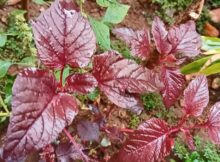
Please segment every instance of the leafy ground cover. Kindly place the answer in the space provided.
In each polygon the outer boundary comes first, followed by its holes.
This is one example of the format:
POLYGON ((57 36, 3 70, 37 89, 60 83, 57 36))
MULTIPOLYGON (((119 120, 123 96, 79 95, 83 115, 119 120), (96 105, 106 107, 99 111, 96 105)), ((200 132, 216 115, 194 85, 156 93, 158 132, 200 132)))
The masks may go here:
POLYGON ((218 47, 220 42, 217 38, 203 37, 198 33, 195 21, 183 18, 183 22, 173 25, 164 22, 164 17, 153 10, 162 7, 161 13, 173 7, 178 11, 184 12, 185 7, 197 6, 197 2, 179 1, 175 2, 159 1, 146 2, 141 0, 133 2, 110 0, 82 1, 58 0, 54 2, 36 0, 29 4, 25 0, 21 3, 24 9, 31 8, 27 11, 17 10, 22 6, 18 4, 11 8, 5 7, 11 11, 8 17, 3 10, 2 29, 0 35, 0 51, 1 55, 0 74, 1 81, 0 114, 1 133, 2 137, 0 144, 0 160, 9 161, 66 161, 108 161, 113 162, 132 161, 219 161, 220 113, 220 105, 217 99, 211 100, 217 94, 212 93, 214 87, 215 93, 219 91, 218 76, 218 47), (151 10, 145 11, 147 5, 152 5, 151 10), (30 21, 26 23, 25 18, 29 17, 30 21), (214 75, 214 80, 207 75, 214 75))

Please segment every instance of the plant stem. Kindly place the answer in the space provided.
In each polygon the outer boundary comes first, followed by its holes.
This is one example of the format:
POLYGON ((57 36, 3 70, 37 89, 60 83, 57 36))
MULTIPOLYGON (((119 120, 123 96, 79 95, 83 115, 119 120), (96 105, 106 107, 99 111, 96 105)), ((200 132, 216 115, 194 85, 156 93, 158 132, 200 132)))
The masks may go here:
POLYGON ((173 127, 172 128, 169 133, 170 134, 175 134, 179 132, 181 128, 181 126, 182 128, 184 123, 185 123, 189 116, 188 114, 185 114, 177 125, 173 127))
POLYGON ((0 112, 0 117, 6 117, 10 116, 10 113, 8 113, 0 112))
POLYGON ((10 113, 8 109, 6 104, 4 102, 1 96, 0 97, 0 103, 6 112, 7 113, 9 114, 10 113))
POLYGON ((86 162, 88 162, 88 158, 87 157, 82 151, 79 147, 77 143, 76 143, 74 139, 66 128, 65 127, 63 131, 72 143, 76 149, 77 150, 79 151, 81 155, 84 159, 86 162))
POLYGON ((132 129, 124 128, 120 128, 120 131, 126 133, 133 133, 135 131, 132 129))
POLYGON ((185 123, 189 116, 187 115, 189 114, 185 114, 182 118, 180 122, 179 122, 177 127, 180 127, 178 128, 182 127, 184 123, 185 123))
POLYGON ((60 84, 61 88, 63 86, 62 82, 63 84, 63 76, 64 68, 62 68, 60 74, 60 84))
POLYGON ((207 122, 205 122, 205 123, 194 125, 188 129, 198 129, 207 127, 207 122))

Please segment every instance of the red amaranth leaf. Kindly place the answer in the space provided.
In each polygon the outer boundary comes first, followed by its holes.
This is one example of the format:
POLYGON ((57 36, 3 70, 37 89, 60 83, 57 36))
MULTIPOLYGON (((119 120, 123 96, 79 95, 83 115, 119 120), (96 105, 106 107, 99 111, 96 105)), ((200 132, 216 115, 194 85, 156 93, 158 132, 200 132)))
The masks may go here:
POLYGON ((130 134, 128 140, 127 140, 122 148, 114 159, 115 161, 128 162, 143 162, 155 162, 159 161, 169 154, 172 148, 174 143, 172 138, 169 137, 169 129, 168 125, 165 121, 158 119, 154 118, 149 120, 148 120, 139 126, 137 130, 130 134))
POLYGON ((97 85, 97 83, 96 79, 93 77, 94 76, 88 73, 84 73, 86 74, 73 74, 67 77, 66 81, 65 90, 66 88, 69 92, 73 93, 77 92, 78 93, 86 94, 90 92, 94 91, 94 88, 95 89, 97 85))
POLYGON ((200 53, 201 41, 200 35, 196 32, 195 23, 192 21, 188 21, 188 22, 177 27, 175 26, 170 29, 168 35, 168 39, 169 41, 172 45, 172 49, 171 53, 180 53, 184 56, 191 57, 193 57, 199 54, 200 53))
POLYGON ((184 134, 186 142, 190 150, 194 151, 195 149, 196 151, 196 147, 194 143, 193 137, 189 130, 190 129, 181 129, 181 130, 184 134))
POLYGON ((169 54, 172 49, 172 47, 170 43, 168 41, 168 31, 166 29, 165 25, 159 17, 155 17, 152 24, 152 33, 155 44, 157 49, 159 53, 164 54, 169 54))
MULTIPOLYGON (((63 143, 59 144, 56 150, 56 154, 58 162, 68 162, 74 160, 83 160, 82 156, 81 155, 77 149, 72 143, 68 142, 69 143, 63 143)), ((81 150, 83 149, 83 147, 79 145, 81 150)))
POLYGON ((75 8, 73 2, 69 0, 56 0, 51 6, 51 7, 42 13, 36 20, 32 22, 32 26, 39 57, 44 65, 50 68, 56 68, 61 69, 67 64, 74 68, 75 67, 83 67, 87 65, 90 61, 91 57, 96 49, 96 42, 95 35, 89 23, 86 19, 81 16, 80 12, 73 9, 75 8))
POLYGON ((132 109, 140 110, 141 107, 137 98, 130 93, 136 93, 141 94, 139 93, 158 91, 158 87, 162 85, 161 84, 157 75, 151 71, 137 64, 133 60, 124 59, 114 51, 109 51, 95 57, 93 63, 94 68, 92 73, 98 82, 99 87, 108 98, 114 103, 119 106, 123 108, 129 108, 133 107, 132 109))
POLYGON ((166 108, 170 108, 176 101, 181 94, 184 87, 185 82, 185 78, 184 75, 182 75, 178 69, 174 68, 167 67, 163 67, 162 72, 162 80, 164 84, 164 87, 162 91, 161 91, 163 99, 164 105, 165 103, 166 108))
POLYGON ((126 43, 130 48, 131 46, 131 53, 135 56, 140 58, 143 60, 147 60, 149 57, 151 50, 150 39, 149 32, 146 30, 141 30, 135 31, 130 28, 116 28, 118 29, 114 29, 113 32, 118 38, 126 42, 126 43))
POLYGON ((143 108, 143 106, 138 95, 131 94, 127 92, 122 92, 118 89, 120 88, 115 88, 103 85, 99 85, 100 90, 106 95, 111 102, 118 106, 122 108, 128 109, 137 114, 140 114, 142 112, 143 108))
POLYGON ((209 117, 207 124, 207 126, 209 137, 214 143, 219 144, 220 144, 220 102, 217 102, 216 104, 212 106, 209 117))
POLYGON ((67 94, 63 93, 56 93, 57 84, 54 76, 47 71, 34 69, 26 69, 18 75, 15 81, 13 86, 12 111, 12 115, 10 118, 10 122, 6 136, 7 138, 4 148, 4 157, 12 160, 24 156, 33 151, 43 148, 57 138, 59 134, 63 129, 63 128, 71 123, 78 111, 78 106, 76 100, 71 96, 67 94))
POLYGON ((93 70, 93 74, 99 83, 100 84, 111 87, 115 88, 119 88, 121 92, 127 91, 131 93, 137 93, 152 92, 159 91, 158 87, 162 87, 162 83, 160 83, 159 78, 154 72, 135 63, 133 60, 123 59, 120 55, 113 51, 109 51, 97 56, 95 56, 93 64, 94 68, 93 70))
POLYGON ((207 105, 209 101, 209 100, 208 82, 206 76, 202 75, 200 76, 199 76, 195 79, 189 83, 188 87, 184 90, 184 109, 187 114, 197 117, 201 115, 204 109, 207 105))

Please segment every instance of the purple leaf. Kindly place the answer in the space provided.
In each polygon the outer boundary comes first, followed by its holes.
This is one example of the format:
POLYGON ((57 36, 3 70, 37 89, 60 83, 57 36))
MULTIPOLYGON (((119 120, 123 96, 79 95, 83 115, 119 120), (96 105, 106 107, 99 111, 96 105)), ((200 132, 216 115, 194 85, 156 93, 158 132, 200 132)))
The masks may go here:
POLYGON ((80 12, 73 9, 75 8, 73 2, 68 0, 61 0, 63 1, 56 0, 51 6, 51 7, 42 13, 36 20, 32 22, 32 26, 39 57, 44 65, 50 68, 56 68, 61 69, 67 64, 74 68, 77 67, 85 67, 89 63, 92 56, 96 48, 96 41, 94 33, 91 28, 89 23, 86 19, 81 16, 80 12))
POLYGON ((164 84, 164 87, 162 91, 161 91, 163 99, 164 105, 165 103, 166 108, 170 108, 177 100, 181 94, 184 87, 185 82, 185 78, 184 75, 182 75, 178 69, 174 68, 167 67, 163 67, 162 72, 162 80, 164 84))
POLYGON ((193 137, 189 130, 187 129, 181 129, 184 134, 186 142, 190 150, 194 151, 195 149, 196 151, 196 147, 194 143, 193 137))
POLYGON ((86 94, 91 92, 94 91, 97 85, 97 81, 96 80, 91 74, 87 73, 85 74, 73 74, 67 77, 66 81, 65 90, 66 88, 69 92, 73 93, 77 93, 75 92, 79 93, 86 94))
POLYGON ((77 130, 79 137, 80 135, 81 140, 86 141, 98 141, 99 139, 100 132, 99 129, 99 125, 97 123, 88 121, 81 121, 77 126, 77 130))
MULTIPOLYGON (((82 160, 83 158, 82 159, 80 152, 79 154, 79 150, 77 150, 72 143, 62 143, 60 144, 59 144, 56 150, 56 154, 58 162, 69 162, 73 160, 82 160)), ((81 149, 84 147, 80 146, 80 150, 81 149)))
POLYGON ((187 114, 197 117, 201 115, 204 109, 207 105, 209 101, 209 97, 208 84, 207 78, 205 76, 201 75, 189 83, 188 87, 184 90, 184 109, 186 113, 187 114))
POLYGON ((96 55, 93 64, 94 68, 93 70, 93 74, 100 84, 111 87, 115 88, 119 88, 121 92, 127 91, 131 93, 139 93, 152 92, 159 91, 158 87, 162 87, 162 83, 160 83, 159 78, 154 72, 137 64, 133 61, 132 60, 124 59, 118 54, 117 53, 112 51, 109 51, 97 56, 96 55))
POLYGON ((170 43, 168 41, 168 31, 166 29, 165 25, 161 20, 159 17, 155 17, 153 22, 152 25, 152 33, 155 44, 157 49, 160 54, 169 54, 172 49, 172 47, 170 43))
POLYGON ((219 144, 220 144, 220 102, 217 102, 216 104, 212 106, 209 117, 207 124, 208 128, 207 126, 209 137, 214 143, 219 144))
POLYGON ((12 114, 10 118, 10 122, 6 136, 7 138, 4 148, 4 158, 8 158, 15 159, 26 155, 33 151, 38 150, 44 147, 56 139, 65 126, 69 125, 72 121, 78 112, 78 106, 76 100, 71 96, 67 94, 63 93, 57 93, 56 90, 57 84, 53 75, 46 71, 34 69, 26 69, 18 75, 15 81, 13 86, 12 109, 12 114))
POLYGON ((116 88, 103 85, 99 85, 100 90, 106 95, 111 102, 118 106, 122 108, 128 109, 137 114, 140 114, 142 112, 143 108, 143 106, 138 95, 131 94, 126 92, 122 92, 118 89, 120 88, 116 88))
POLYGON ((123 108, 129 108, 133 107, 133 111, 139 112, 141 109, 139 102, 135 96, 129 93, 140 93, 158 91, 158 86, 162 86, 157 75, 151 71, 136 64, 134 61, 130 60, 124 59, 119 55, 113 51, 109 51, 95 57, 93 63, 94 68, 93 70, 93 74, 98 82, 99 87, 104 94, 114 103, 119 106, 123 108))
POLYGON ((121 150, 119 152, 116 159, 113 160, 115 160, 123 162, 134 162, 138 161, 143 162, 155 162, 159 161, 169 154, 174 144, 173 139, 172 140, 169 136, 169 131, 168 124, 162 120, 154 118, 149 120, 148 120, 140 125, 137 130, 134 131, 134 133, 131 133, 128 139, 125 143, 121 150))
POLYGON ((200 53, 201 41, 200 35, 196 32, 195 25, 196 24, 192 21, 190 21, 185 24, 183 24, 178 27, 175 26, 170 29, 169 32, 168 37, 169 41, 172 45, 172 49, 171 53, 180 53, 184 56, 191 57, 193 57, 199 54, 200 53))
POLYGON ((114 29, 113 32, 118 38, 126 42, 126 43, 130 48, 131 46, 131 53, 135 56, 141 58, 142 60, 146 60, 149 58, 151 50, 150 39, 149 32, 146 30, 141 30, 135 31, 129 28, 117 28, 119 29, 114 29))

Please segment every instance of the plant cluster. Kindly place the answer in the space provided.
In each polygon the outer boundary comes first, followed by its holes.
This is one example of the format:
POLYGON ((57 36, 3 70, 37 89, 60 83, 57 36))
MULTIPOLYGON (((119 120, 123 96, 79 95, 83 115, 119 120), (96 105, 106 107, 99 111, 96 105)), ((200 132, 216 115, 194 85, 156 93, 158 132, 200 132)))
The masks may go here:
MULTIPOLYGON (((114 29, 113 33, 125 42, 131 49, 131 54, 141 60, 138 65, 134 60, 124 58, 116 51, 108 49, 104 53, 95 55, 96 43, 103 35, 93 32, 94 22, 90 25, 89 21, 81 14, 75 4, 69 0, 57 0, 35 20, 31 21, 39 58, 44 68, 26 68, 18 74, 12 88, 12 111, 3 150, 3 158, 7 161, 23 161, 28 154, 39 150, 43 159, 49 161, 61 161, 81 159, 85 161, 95 161, 99 159, 92 159, 83 152, 85 148, 76 142, 67 128, 73 121, 80 110, 81 104, 75 96, 88 94, 97 90, 110 101, 119 107, 129 110, 137 114, 141 113, 144 108, 140 96, 145 93, 156 92, 161 94, 166 108, 172 107, 182 95, 185 83, 185 77, 179 71, 179 65, 187 59, 199 55, 201 44, 200 36, 196 33, 194 22, 190 21, 183 25, 167 28, 157 16, 154 20, 150 31, 146 29, 136 31, 125 28, 114 29), (69 140, 64 142, 58 138, 61 132, 67 136, 69 140), (58 80, 53 73, 59 74, 58 80), (149 39, 152 34, 153 40, 149 39)), ((208 119, 203 122, 189 122, 190 118, 199 117, 209 102, 208 86, 206 77, 201 75, 191 82, 183 93, 182 117, 176 125, 168 125, 166 121, 156 118, 150 119, 140 124, 136 130, 113 127, 106 124, 105 120, 109 114, 102 114, 96 105, 89 105, 95 117, 95 122, 83 121, 77 125, 77 133, 82 141, 97 141, 102 130, 109 139, 122 141, 121 137, 125 132, 129 137, 117 154, 107 159, 111 162, 117 162, 121 161, 132 162, 137 161, 156 162, 169 155, 173 147, 176 135, 181 132, 185 135, 186 141, 190 149, 196 150, 191 132, 197 129, 205 128, 208 132, 209 136, 215 143, 219 143, 220 131, 220 103, 216 103, 211 109, 208 119)), ((99 1, 106 5, 112 9, 109 1, 99 1)), ((95 22, 96 30, 99 23, 95 22)), ((109 17, 103 17, 107 21, 109 17)), ((117 19, 113 19, 115 24, 117 19)))
POLYGON ((148 120, 139 125, 138 129, 130 133, 128 140, 124 144, 119 153, 112 157, 112 161, 126 161, 130 162, 135 161, 158 161, 169 155, 174 145, 174 141, 177 134, 181 132, 184 134, 185 140, 188 146, 192 150, 196 150, 196 147, 194 143, 193 137, 191 133, 194 129, 203 129, 208 131, 208 138, 219 145, 219 116, 220 113, 219 102, 214 105, 211 109, 207 120, 201 123, 197 123, 193 124, 187 120, 191 117, 199 117, 202 113, 204 109, 208 104, 209 98, 207 80, 205 76, 199 76, 194 80, 189 83, 188 87, 184 90, 183 101, 183 114, 182 119, 180 119, 177 125, 172 126, 168 125, 165 121, 160 119, 154 118, 148 120), (155 150, 151 152, 148 150, 155 150))
POLYGON ((0 60, 9 60, 16 63, 21 61, 24 58, 31 55, 37 53, 34 51, 36 51, 33 44, 33 39, 31 30, 30 26, 26 23, 24 16, 25 11, 21 10, 16 10, 12 12, 11 12, 9 17, 7 30, 4 32, 0 32, 0 51, 1 53, 0 60))
POLYGON ((159 5, 160 7, 160 11, 158 12, 157 10, 156 14, 161 17, 164 21, 170 24, 174 23, 172 17, 179 12, 180 12, 187 8, 192 2, 192 0, 175 0, 177 1, 169 0, 152 0, 152 3, 155 4, 159 5))
POLYGON ((196 150, 192 151, 190 151, 184 143, 183 140, 179 139, 176 141, 174 150, 175 154, 176 155, 182 160, 188 162, 199 161, 203 162, 207 161, 212 162, 216 162, 220 161, 219 148, 215 145, 212 143, 208 141, 202 140, 200 137, 196 136, 194 137, 195 141, 196 150))

